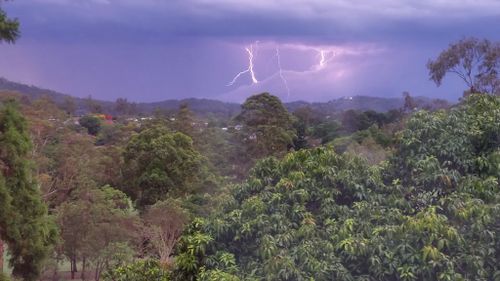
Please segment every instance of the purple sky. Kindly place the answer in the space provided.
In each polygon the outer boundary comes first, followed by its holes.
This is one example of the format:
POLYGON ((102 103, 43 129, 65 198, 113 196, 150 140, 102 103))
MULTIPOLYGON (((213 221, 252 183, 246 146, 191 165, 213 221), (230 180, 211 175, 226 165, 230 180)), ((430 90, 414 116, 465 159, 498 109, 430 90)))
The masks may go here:
POLYGON ((122 96, 134 101, 156 101, 175 98, 202 97, 241 102, 251 94, 268 91, 285 100, 324 101, 343 96, 362 95, 385 96, 400 96, 402 92, 454 100, 461 96, 464 86, 457 78, 447 77, 439 89, 429 80, 425 65, 429 58, 434 58, 450 43, 467 36, 500 40, 500 1, 493 0, 200 0, 15 0, 1 4, 10 16, 20 18, 22 37, 15 45, 0 45, 0 75, 13 81, 31 84, 82 97, 91 95, 95 98, 112 100, 122 96), (253 52, 253 71, 257 83, 253 83, 250 71, 243 73, 229 86, 235 76, 249 68, 249 55, 246 48, 253 52))

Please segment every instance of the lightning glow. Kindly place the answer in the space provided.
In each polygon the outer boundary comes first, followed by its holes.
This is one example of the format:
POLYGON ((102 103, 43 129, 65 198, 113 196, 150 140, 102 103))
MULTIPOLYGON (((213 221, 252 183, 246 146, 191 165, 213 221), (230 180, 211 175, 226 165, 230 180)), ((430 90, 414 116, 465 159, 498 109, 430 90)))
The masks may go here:
MULTIPOLYGON (((330 78, 335 80, 339 79, 343 79, 344 75, 349 72, 344 68, 348 67, 340 61, 334 64, 334 60, 340 59, 346 56, 358 56, 377 53, 384 50, 376 46, 367 44, 355 46, 317 45, 295 44, 290 43, 280 44, 277 42, 262 42, 256 41, 252 44, 248 45, 244 48, 248 57, 248 68, 236 74, 227 86, 235 85, 242 75, 246 75, 250 78, 252 83, 248 85, 243 85, 237 89, 232 90, 227 94, 242 94, 246 95, 257 90, 267 91, 274 86, 276 82, 281 83, 284 91, 286 89, 286 101, 289 101, 293 89, 290 83, 296 81, 295 79, 304 79, 308 77, 321 77, 325 81, 330 78), (283 50, 293 53, 295 58, 291 61, 293 66, 292 68, 283 68, 281 55, 283 50), (307 62, 302 64, 297 58, 297 56, 307 58, 307 62), (261 80, 257 80, 254 69, 258 69, 261 80), (269 63, 274 64, 271 71, 269 67, 269 63), (260 86, 253 86, 258 83, 260 86)), ((285 99, 283 92, 283 99, 285 99)))
POLYGON ((321 50, 320 53, 321 60, 320 61, 320 67, 324 67, 326 63, 325 55, 325 51, 323 50, 321 50))
POLYGON ((290 91, 287 80, 285 78, 283 74, 283 71, 281 65, 281 59, 279 49, 279 47, 276 47, 276 52, 277 62, 279 70, 279 75, 285 86, 287 91, 287 102, 289 99, 290 95, 290 91))
POLYGON ((329 61, 333 59, 334 58, 336 54, 335 51, 331 50, 317 49, 318 55, 320 59, 319 63, 313 69, 320 70, 326 67, 329 61))
POLYGON ((231 86, 237 81, 240 76, 246 73, 250 73, 252 81, 253 84, 257 84, 259 82, 256 78, 256 76, 254 70, 254 63, 253 61, 254 57, 253 48, 253 44, 249 46, 251 47, 246 47, 245 49, 248 54, 248 56, 249 64, 247 69, 238 73, 233 79, 232 81, 227 84, 227 86, 231 86))

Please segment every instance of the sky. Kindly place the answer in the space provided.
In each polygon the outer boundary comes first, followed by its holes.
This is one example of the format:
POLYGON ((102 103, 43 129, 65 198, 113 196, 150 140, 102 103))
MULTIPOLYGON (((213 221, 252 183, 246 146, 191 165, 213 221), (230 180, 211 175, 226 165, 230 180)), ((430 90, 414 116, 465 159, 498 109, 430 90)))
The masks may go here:
POLYGON ((34 85, 81 97, 91 96, 96 99, 115 100, 120 97, 133 101, 147 102, 194 97, 240 102, 252 94, 270 92, 285 101, 326 101, 345 96, 361 95, 395 97, 408 90, 412 95, 457 100, 462 94, 465 86, 457 77, 447 76, 439 88, 430 80, 426 66, 427 60, 436 58, 449 44, 470 36, 496 41, 500 40, 500 1, 496 0, 14 0, 0 3, 9 16, 18 18, 21 24, 21 37, 14 45, 0 43, 0 75, 12 81, 34 85))

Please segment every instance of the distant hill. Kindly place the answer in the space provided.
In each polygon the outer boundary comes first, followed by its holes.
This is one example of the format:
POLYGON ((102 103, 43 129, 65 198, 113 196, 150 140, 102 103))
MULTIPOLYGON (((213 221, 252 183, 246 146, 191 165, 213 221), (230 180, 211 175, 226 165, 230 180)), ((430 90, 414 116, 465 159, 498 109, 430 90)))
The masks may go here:
MULTIPOLYGON (((314 110, 326 115, 332 114, 352 109, 355 110, 366 111, 371 110, 379 112, 386 112, 390 110, 402 108, 404 104, 404 98, 391 98, 367 96, 353 96, 351 97, 343 97, 326 102, 314 102, 312 103, 301 101, 292 102, 285 104, 289 111, 293 111, 301 107, 307 106, 314 110)), ((425 97, 414 97, 414 100, 418 108, 428 108, 443 107, 449 102, 442 100, 436 100, 425 97)))
MULTIPOLYGON (((300 107, 309 106, 314 110, 326 115, 351 109, 364 111, 369 110, 384 112, 402 107, 404 103, 403 98, 391 98, 364 96, 354 96, 350 97, 344 97, 326 102, 315 102, 311 103, 302 101, 297 101, 284 104, 289 111, 293 111, 300 107)), ((182 103, 187 103, 192 111, 199 116, 214 116, 222 118, 229 118, 239 113, 240 109, 240 104, 208 99, 189 98, 180 100, 167 100, 158 102, 146 103, 135 103, 137 113, 143 115, 147 115, 151 114, 158 109, 168 112, 176 111, 182 103)), ((10 81, 4 78, 0 78, 0 92, 5 91, 17 92, 27 96, 31 99, 37 99, 47 95, 49 97, 58 104, 62 104, 69 96, 55 91, 10 81)), ((73 97, 77 107, 77 114, 85 114, 87 110, 87 100, 82 98, 73 97)), ((115 102, 110 101, 94 100, 99 103, 106 113, 115 114, 115 102)), ((424 97, 414 97, 419 107, 432 107, 434 100, 424 97)))
MULTIPOLYGON (((145 115, 152 114, 155 110, 160 109, 168 112, 176 110, 184 103, 188 104, 190 109, 196 114, 202 116, 207 116, 211 115, 226 118, 231 117, 238 113, 240 109, 240 104, 234 103, 229 103, 215 100, 205 99, 189 98, 180 100, 167 100, 159 102, 145 103, 136 103, 135 107, 138 114, 145 115)), ((87 111, 87 99, 75 97, 54 91, 33 86, 10 81, 0 77, 0 92, 7 91, 16 92, 35 100, 47 96, 58 104, 62 104, 69 96, 74 99, 77 109, 77 114, 85 114, 87 111)), ((115 102, 99 100, 93 100, 99 103, 106 113, 115 114, 115 102)))

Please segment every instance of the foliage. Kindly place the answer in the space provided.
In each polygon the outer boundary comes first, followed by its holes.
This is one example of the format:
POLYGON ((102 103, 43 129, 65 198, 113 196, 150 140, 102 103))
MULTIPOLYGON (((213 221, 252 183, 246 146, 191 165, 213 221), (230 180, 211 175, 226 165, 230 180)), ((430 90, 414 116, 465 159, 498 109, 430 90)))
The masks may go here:
POLYGON ((9 262, 13 269, 13 275, 28 280, 36 280, 42 267, 42 263, 57 239, 57 231, 51 217, 48 215, 47 208, 42 200, 36 183, 33 178, 32 163, 27 159, 32 145, 29 139, 26 120, 20 115, 16 105, 12 103, 7 103, 0 113, 0 203, 0 238, 7 243, 10 256, 9 262))
POLYGON ((281 157, 293 146, 293 142, 296 136, 296 133, 293 127, 293 121, 291 116, 278 98, 268 93, 262 93, 248 98, 242 105, 242 111, 234 120, 243 126, 237 133, 236 138, 241 148, 237 156, 241 164, 246 166, 246 171, 254 164, 256 160, 269 156, 281 157))
POLYGON ((0 10, 0 44, 3 40, 4 41, 8 43, 14 43, 19 36, 20 35, 19 30, 19 23, 17 19, 9 19, 6 14, 1 8, 0 10))
POLYGON ((500 78, 497 76, 500 69, 500 42, 490 42, 488 39, 480 40, 476 38, 466 38, 450 45, 449 48, 443 51, 436 60, 428 62, 427 66, 429 70, 430 79, 434 81, 439 86, 447 73, 453 73, 462 79, 469 88, 469 93, 483 93, 500 94, 500 78))
POLYGON ((174 247, 182 234, 185 226, 188 222, 189 216, 188 212, 182 208, 179 201, 170 199, 165 201, 159 201, 147 210, 144 216, 144 235, 148 242, 148 243, 152 245, 154 254, 159 257, 160 264, 167 266, 171 264, 171 257, 174 247))
POLYGON ((315 137, 320 138, 322 144, 325 144, 333 140, 340 135, 339 134, 339 133, 341 126, 338 121, 329 121, 321 123, 314 127, 312 135, 315 137))
POLYGON ((129 261, 134 254, 130 247, 139 226, 136 215, 132 207, 132 203, 124 193, 108 186, 104 186, 100 189, 79 190, 77 198, 65 202, 57 208, 57 216, 61 231, 64 253, 73 264, 79 259, 92 262, 97 276, 104 270, 115 263, 117 267, 122 262, 129 261))
POLYGON ((171 279, 168 271, 162 268, 158 262, 154 260, 141 260, 134 263, 118 267, 104 274, 103 279, 106 281, 152 281, 150 280, 159 281, 170 281, 171 279))
POLYGON ((211 274, 218 274, 233 280, 322 280, 494 280, 500 276, 499 258, 500 248, 500 193, 498 188, 500 176, 500 97, 472 95, 451 111, 417 112, 407 123, 408 128, 400 133, 394 155, 390 160, 371 167, 362 160, 348 154, 338 155, 330 148, 318 148, 289 153, 281 162, 271 157, 260 161, 241 185, 236 185, 229 194, 224 196, 220 208, 207 219, 195 219, 179 243, 174 280, 202 280, 211 274))
POLYGON ((129 179, 125 190, 137 203, 141 207, 153 204, 160 200, 166 199, 167 195, 172 196, 184 196, 198 191, 207 190, 213 187, 215 180, 207 168, 205 160, 199 152, 194 149, 191 138, 179 132, 173 133, 161 126, 156 126, 146 129, 131 138, 125 149, 124 156, 126 171, 126 177, 129 179))
POLYGON ((87 129, 89 134, 94 136, 98 134, 100 132, 101 128, 101 121, 98 117, 91 115, 87 115, 80 118, 79 123, 81 126, 87 129))
POLYGON ((189 110, 188 104, 184 103, 180 106, 178 113, 177 111, 176 117, 174 122, 174 126, 175 130, 193 138, 195 135, 195 130, 194 126, 195 122, 194 114, 189 110))
POLYGON ((369 168, 359 159, 337 155, 329 148, 319 148, 311 150, 303 150, 289 154, 280 162, 272 158, 262 161, 252 170, 250 178, 240 186, 236 186, 227 202, 221 208, 221 213, 217 213, 210 221, 196 221, 190 233, 181 240, 180 253, 177 260, 181 274, 192 273, 182 276, 187 280, 195 279, 205 270, 219 270, 231 274, 237 273, 240 277, 270 280, 305 280, 312 278, 319 280, 328 280, 326 276, 334 276, 338 270, 339 257, 336 253, 336 244, 343 241, 342 237, 337 237, 333 234, 340 230, 342 223, 352 215, 350 208, 359 201, 370 200, 376 201, 381 200, 371 195, 374 190, 383 188, 378 171, 369 168))

